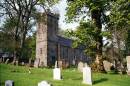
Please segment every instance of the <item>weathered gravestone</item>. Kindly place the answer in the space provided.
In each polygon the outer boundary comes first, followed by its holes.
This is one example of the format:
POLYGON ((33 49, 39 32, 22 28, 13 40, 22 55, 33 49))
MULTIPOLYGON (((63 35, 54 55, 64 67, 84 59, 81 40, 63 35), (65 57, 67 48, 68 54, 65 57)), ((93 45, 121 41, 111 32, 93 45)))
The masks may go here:
POLYGON ((84 63, 80 61, 78 64, 78 71, 83 72, 83 69, 84 63))
POLYGON ((65 59, 62 59, 62 69, 63 69, 67 68, 65 59))
POLYGON ((39 67, 40 59, 38 58, 36 58, 34 63, 34 67, 38 68, 39 67))
POLYGON ((15 65, 15 60, 12 60, 14 61, 10 64, 15 65))
POLYGON ((83 67, 83 83, 85 84, 92 85, 92 81, 91 68, 87 66, 83 67))
POLYGON ((0 58, 0 63, 2 63, 2 58, 0 58))
POLYGON ((104 68, 106 72, 110 71, 111 69, 111 63, 106 60, 104 60, 103 63, 104 68))
POLYGON ((51 84, 50 84, 46 81, 42 81, 38 83, 38 86, 51 86, 51 84))
POLYGON ((19 61, 17 59, 16 62, 16 66, 18 66, 19 61))
POLYGON ((14 81, 10 80, 6 80, 8 81, 5 81, 5 86, 14 86, 14 81))
POLYGON ((56 80, 61 80, 61 71, 59 67, 58 69, 58 64, 56 60, 55 64, 55 68, 53 70, 53 79, 56 80))
MULTIPOLYGON (((59 62, 58 60, 58 67, 62 69, 63 65, 63 63, 61 59, 59 62)), ((56 67, 55 66, 55 68, 56 68, 56 67)))
POLYGON ((123 72, 124 67, 122 63, 120 62, 122 61, 117 61, 116 64, 117 72, 120 74, 124 73, 123 72))
POLYGON ((126 57, 127 63, 127 74, 130 75, 130 56, 128 56, 126 57))
POLYGON ((75 65, 76 63, 75 59, 73 59, 72 64, 75 65))
POLYGON ((86 63, 84 63, 84 67, 88 66, 88 64, 86 63))
POLYGON ((5 64, 8 64, 9 60, 10 59, 6 59, 5 64))
POLYGON ((23 62, 20 64, 23 66, 26 64, 23 62))
POLYGON ((58 68, 58 62, 56 60, 55 64, 55 68, 58 68))

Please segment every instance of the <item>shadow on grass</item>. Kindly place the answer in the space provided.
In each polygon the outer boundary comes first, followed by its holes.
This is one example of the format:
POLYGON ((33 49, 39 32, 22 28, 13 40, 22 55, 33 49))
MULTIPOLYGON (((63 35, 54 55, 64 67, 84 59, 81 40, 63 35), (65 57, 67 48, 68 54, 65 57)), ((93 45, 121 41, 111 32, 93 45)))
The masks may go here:
POLYGON ((93 81, 93 84, 97 84, 108 80, 107 78, 101 78, 101 79, 93 81))
POLYGON ((6 84, 4 82, 0 82, 0 86, 4 86, 6 84))
POLYGON ((77 78, 72 78, 72 80, 82 80, 82 77, 75 77, 77 78))

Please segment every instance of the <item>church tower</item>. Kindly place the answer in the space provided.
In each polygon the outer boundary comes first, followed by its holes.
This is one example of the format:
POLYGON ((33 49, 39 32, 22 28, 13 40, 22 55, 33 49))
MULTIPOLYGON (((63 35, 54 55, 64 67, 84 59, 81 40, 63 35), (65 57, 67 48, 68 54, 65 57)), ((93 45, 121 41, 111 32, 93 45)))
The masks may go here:
MULTIPOLYGON (((43 13, 39 15, 38 14, 39 18, 37 21, 37 28, 36 43, 36 59, 34 63, 34 66, 37 67, 41 66, 41 67, 45 66, 44 67, 48 66, 51 62, 53 60, 50 60, 51 56, 50 58, 50 48, 48 47, 52 46, 52 47, 55 45, 50 45, 52 41, 53 42, 57 43, 58 38, 57 37, 58 27, 58 23, 59 15, 51 13, 52 12, 46 12, 48 13, 43 13)), ((56 58, 55 54, 54 55, 56 58)))

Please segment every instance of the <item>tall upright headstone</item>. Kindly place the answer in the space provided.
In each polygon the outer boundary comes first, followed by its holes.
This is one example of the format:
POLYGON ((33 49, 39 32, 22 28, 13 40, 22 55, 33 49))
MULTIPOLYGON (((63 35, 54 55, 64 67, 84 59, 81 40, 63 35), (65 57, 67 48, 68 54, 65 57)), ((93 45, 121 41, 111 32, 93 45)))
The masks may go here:
POLYGON ((87 66, 83 67, 83 83, 85 84, 92 85, 92 79, 91 68, 87 66))
POLYGON ((127 74, 130 75, 130 56, 128 56, 126 57, 127 63, 127 74))
POLYGON ((56 60, 55 64, 55 68, 58 68, 58 62, 56 60))
POLYGON ((59 67, 58 69, 58 64, 56 60, 55 64, 55 68, 53 70, 53 79, 56 80, 61 80, 61 71, 59 67))

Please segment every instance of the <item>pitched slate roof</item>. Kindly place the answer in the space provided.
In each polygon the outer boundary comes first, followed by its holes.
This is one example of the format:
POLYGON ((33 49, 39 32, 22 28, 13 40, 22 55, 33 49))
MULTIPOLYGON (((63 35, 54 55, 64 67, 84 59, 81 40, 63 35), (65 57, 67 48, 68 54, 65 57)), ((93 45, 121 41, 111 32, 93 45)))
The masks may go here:
POLYGON ((60 43, 60 44, 65 46, 72 47, 72 40, 70 39, 65 38, 60 36, 58 36, 58 43, 60 43))

